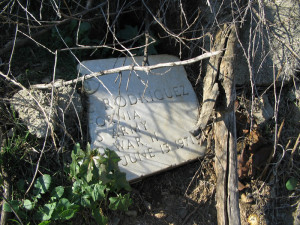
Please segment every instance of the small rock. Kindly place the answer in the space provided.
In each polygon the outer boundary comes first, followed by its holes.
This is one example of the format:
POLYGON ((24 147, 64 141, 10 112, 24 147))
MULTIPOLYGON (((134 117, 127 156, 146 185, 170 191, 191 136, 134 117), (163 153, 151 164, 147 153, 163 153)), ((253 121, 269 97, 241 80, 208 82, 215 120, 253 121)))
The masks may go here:
POLYGON ((158 212, 160 213, 155 213, 154 216, 158 219, 164 218, 166 215, 165 216, 164 212, 158 212))
POLYGON ((288 94, 288 99, 291 101, 300 101, 300 83, 296 83, 296 84, 293 89, 290 90, 288 94))
POLYGON ((130 210, 124 213, 127 214, 125 215, 132 217, 136 217, 137 215, 137 211, 135 210, 130 210))
POLYGON ((259 225, 259 217, 255 214, 251 214, 248 218, 247 220, 250 225, 259 225))
POLYGON ((241 195, 241 200, 244 204, 245 203, 249 204, 253 202, 253 198, 248 196, 244 193, 241 195))
MULTIPOLYGON (((14 109, 18 112, 21 119, 27 126, 30 133, 35 135, 39 138, 45 137, 47 133, 48 123, 49 127, 54 127, 53 122, 54 116, 56 113, 55 107, 50 107, 50 102, 44 93, 38 90, 33 90, 29 92, 25 90, 21 90, 15 94, 10 101, 14 109), (49 123, 47 120, 45 116, 47 116, 49 123), (36 103, 39 102, 39 104, 36 103)), ((48 135, 52 132, 49 128, 48 135)))
POLYGON ((178 216, 182 219, 186 217, 184 216, 186 216, 188 211, 187 210, 186 208, 182 208, 178 210, 178 216))
POLYGON ((69 86, 64 86, 55 89, 54 97, 55 98, 51 99, 51 92, 48 90, 43 92, 39 90, 20 90, 11 98, 10 102, 13 107, 18 113, 20 118, 26 125, 30 133, 37 136, 38 138, 42 138, 51 133, 51 129, 55 129, 55 124, 57 124, 58 120, 66 124, 66 127, 72 126, 74 123, 74 119, 78 118, 78 115, 82 112, 82 108, 80 96, 73 87, 69 86))
POLYGON ((167 217, 166 220, 168 223, 172 223, 174 219, 173 218, 171 215, 167 217))
POLYGON ((144 204, 148 210, 151 210, 152 208, 151 204, 149 202, 145 201, 144 200, 144 204))
POLYGON ((161 195, 166 196, 170 195, 169 194, 169 192, 167 191, 163 191, 162 190, 161 195))
POLYGON ((267 95, 262 95, 264 96, 260 99, 257 99, 255 106, 255 108, 253 114, 254 117, 256 122, 258 125, 263 123, 272 118, 274 113, 274 111, 272 107, 269 102, 267 95))

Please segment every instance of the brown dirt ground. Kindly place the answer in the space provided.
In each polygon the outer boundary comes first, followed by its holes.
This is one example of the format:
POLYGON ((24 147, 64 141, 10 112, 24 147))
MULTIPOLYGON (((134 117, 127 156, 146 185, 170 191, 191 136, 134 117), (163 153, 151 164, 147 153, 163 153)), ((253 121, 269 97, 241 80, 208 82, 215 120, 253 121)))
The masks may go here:
MULTIPOLYGON (((216 186, 216 176, 214 170, 214 153, 211 149, 203 158, 163 173, 143 179, 137 183, 131 184, 133 189, 132 194, 133 204, 130 208, 129 212, 120 214, 110 214, 111 224, 150 225, 154 224, 161 225, 171 224, 175 225, 184 224, 184 225, 217 224, 217 218, 215 194, 216 186)), ((291 157, 291 153, 287 147, 285 156, 278 150, 273 159, 271 164, 264 177, 259 177, 266 164, 265 162, 258 168, 255 175, 241 179, 246 188, 239 192, 240 198, 240 213, 242 225, 290 224, 299 225, 294 221, 297 205, 299 209, 299 189, 294 191, 288 191, 285 187, 285 183, 290 176, 295 176, 299 170, 299 153, 291 157), (291 160, 295 163, 291 166, 291 160)), ((282 109, 283 114, 283 118, 287 118, 286 123, 290 125, 283 129, 278 143, 287 143, 287 140, 295 139, 298 130, 295 126, 299 120, 299 109, 296 105, 292 105, 287 101, 283 100, 289 107, 288 111, 282 109)), ((273 130, 266 129, 273 126, 272 124, 266 124, 262 130, 260 135, 267 139, 272 137, 273 130)), ((237 139, 241 142, 245 142, 245 139, 237 139)))

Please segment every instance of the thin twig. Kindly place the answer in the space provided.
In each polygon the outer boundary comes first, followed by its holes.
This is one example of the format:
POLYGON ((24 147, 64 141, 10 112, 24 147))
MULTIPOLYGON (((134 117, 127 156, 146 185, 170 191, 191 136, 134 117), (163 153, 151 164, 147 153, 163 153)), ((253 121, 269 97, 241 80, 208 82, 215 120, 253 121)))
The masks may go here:
MULTIPOLYGON (((48 26, 48 27, 32 35, 31 36, 32 39, 34 39, 44 34, 50 30, 55 26, 58 25, 62 25, 67 23, 73 19, 77 17, 80 17, 103 6, 106 4, 106 1, 90 9, 83 10, 82 12, 72 15, 74 16, 69 16, 63 15, 67 17, 66 19, 59 21, 54 21, 56 22, 48 26)), ((11 41, 10 41, 4 45, 5 46, 1 49, 0 50, 0 55, 2 55, 8 51, 10 51, 14 45, 15 48, 21 47, 29 43, 31 41, 27 38, 22 38, 24 39, 19 39, 11 41)))
MULTIPOLYGON (((25 195, 28 193, 32 186, 34 182, 37 175, 42 157, 46 146, 46 141, 48 134, 49 130, 50 130, 53 141, 55 148, 57 148, 56 145, 54 135, 54 133, 51 125, 48 122, 48 124, 42 150, 41 151, 40 156, 37 163, 34 175, 30 184, 25 193, 25 195)), ((52 86, 51 94, 51 98, 49 115, 49 120, 50 120, 52 112, 53 107, 54 91, 54 86, 52 86)), ((57 50, 55 53, 55 58, 53 76, 53 83, 55 79, 55 78, 57 62, 57 50)))

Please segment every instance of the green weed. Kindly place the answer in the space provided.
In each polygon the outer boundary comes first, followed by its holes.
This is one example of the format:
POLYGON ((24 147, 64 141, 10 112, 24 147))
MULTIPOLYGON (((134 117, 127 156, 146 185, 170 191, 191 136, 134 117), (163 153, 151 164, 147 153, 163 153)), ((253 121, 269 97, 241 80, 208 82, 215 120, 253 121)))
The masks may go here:
MULTIPOLYGON (((131 191, 130 186, 126 179, 126 175, 119 170, 118 163, 120 159, 114 151, 106 149, 104 155, 101 155, 97 149, 91 149, 89 144, 85 151, 81 149, 79 144, 77 144, 71 154, 72 162, 66 170, 66 175, 72 183, 72 187, 64 186, 54 186, 51 175, 45 174, 37 178, 34 184, 32 192, 28 198, 21 200, 12 200, 4 204, 4 210, 8 212, 15 212, 22 220, 27 222, 34 221, 40 224, 48 224, 52 221, 63 221, 72 219, 77 213, 85 209, 89 209, 97 224, 108 224, 108 218, 103 214, 103 209, 109 210, 116 210, 127 211, 132 202, 129 193, 121 194, 122 190, 131 191)), ((20 180, 17 185, 20 189, 24 189, 24 181, 20 180)))

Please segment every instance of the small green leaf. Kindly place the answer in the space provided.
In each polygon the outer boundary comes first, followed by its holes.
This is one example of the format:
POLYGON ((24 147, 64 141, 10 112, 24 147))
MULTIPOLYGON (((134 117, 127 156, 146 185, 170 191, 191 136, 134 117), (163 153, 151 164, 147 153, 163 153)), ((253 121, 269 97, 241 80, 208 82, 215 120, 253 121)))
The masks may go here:
POLYGON ((131 189, 130 185, 126 178, 126 174, 118 170, 114 172, 114 173, 110 175, 111 177, 112 183, 111 181, 112 186, 112 190, 114 190, 118 191, 122 189, 124 189, 128 191, 132 190, 131 189))
POLYGON ((51 223, 51 221, 44 221, 38 224, 39 225, 47 225, 51 223))
POLYGON ((38 178, 37 179, 34 185, 35 189, 37 190, 36 194, 40 194, 39 193, 43 194, 47 192, 50 186, 51 182, 51 176, 47 174, 44 175, 38 178))
POLYGON ((59 214, 60 219, 63 220, 68 220, 74 217, 74 216, 78 210, 79 208, 79 206, 77 207, 78 209, 67 209, 63 211, 59 214))
POLYGON ((105 152, 106 158, 102 157, 100 161, 100 163, 104 164, 106 167, 108 172, 115 170, 119 170, 118 163, 121 159, 120 158, 115 151, 108 149, 106 149, 105 152))
POLYGON ((92 195, 93 190, 93 186, 92 185, 89 185, 85 186, 83 189, 82 187, 83 192, 91 197, 92 195))
POLYGON ((103 164, 98 167, 99 168, 98 171, 99 169, 98 174, 98 178, 101 182, 104 186, 105 185, 111 181, 108 177, 108 174, 106 170, 105 165, 103 165, 103 164))
POLYGON ((46 221, 46 220, 50 220, 53 212, 56 206, 56 202, 50 204, 46 204, 36 212, 35 216, 37 220, 46 221))
POLYGON ((132 204, 132 199, 131 201, 129 193, 122 196, 123 195, 119 195, 116 197, 110 197, 109 199, 110 203, 109 208, 113 210, 120 210, 127 211, 129 206, 132 204))
POLYGON ((291 191, 296 189, 298 182, 296 178, 295 177, 291 177, 286 183, 286 187, 288 191, 289 189, 291 191))
POLYGON ((25 199, 23 203, 24 208, 28 210, 32 210, 33 208, 33 204, 30 200, 26 199, 25 199))
POLYGON ((81 201, 80 204, 84 207, 90 207, 91 206, 91 202, 89 198, 90 198, 90 195, 84 195, 81 197, 81 201))
POLYGON ((40 199, 42 197, 41 194, 37 193, 40 191, 38 189, 34 189, 33 191, 35 196, 34 197, 34 198, 37 202, 37 199, 40 199))
POLYGON ((98 208, 93 208, 92 210, 92 214, 95 219, 97 223, 97 224, 102 225, 107 225, 108 223, 108 221, 107 217, 106 217, 100 213, 100 209, 98 208))
POLYGON ((17 186, 18 190, 23 192, 25 188, 23 187, 25 187, 25 183, 24 179, 20 179, 19 181, 18 179, 17 186))
POLYGON ((3 206, 3 210, 6 212, 12 212, 10 205, 6 202, 4 202, 3 206))
POLYGON ((57 200, 61 198, 64 192, 64 187, 62 186, 58 186, 54 188, 51 193, 51 199, 53 200, 57 200))
POLYGON ((57 205, 52 215, 52 219, 57 220, 67 220, 72 218, 78 210, 79 208, 79 206, 75 205, 70 203, 68 199, 64 198, 62 198, 57 204, 57 205))
POLYGON ((95 200, 95 202, 105 198, 105 192, 104 194, 105 188, 106 187, 100 184, 95 184, 92 192, 92 198, 94 202, 95 200))
POLYGON ((82 192, 82 188, 84 188, 83 181, 81 180, 76 180, 73 184, 72 188, 72 192, 75 194, 81 194, 82 192))
MULTIPOLYGON (((70 174, 72 177, 77 178, 77 175, 79 171, 79 167, 80 168, 76 160, 77 159, 73 159, 71 164, 70 165, 70 174)), ((72 153, 73 155, 73 152, 72 153)))
POLYGON ((86 158, 80 167, 79 174, 81 177, 85 177, 87 182, 89 182, 92 178, 92 172, 89 168, 91 162, 89 158, 86 158))
POLYGON ((20 201, 16 200, 14 200, 10 201, 8 202, 10 203, 4 202, 3 206, 3 210, 6 212, 12 212, 12 209, 10 208, 13 208, 13 210, 18 211, 20 206, 20 201))
POLYGON ((57 205, 58 208, 61 208, 59 207, 64 208, 69 208, 67 207, 71 206, 71 204, 68 199, 64 198, 63 198, 61 199, 60 199, 57 205))
POLYGON ((74 147, 74 149, 72 153, 75 155, 73 156, 77 158, 80 159, 84 158, 85 154, 83 150, 80 148, 80 144, 78 143, 76 143, 74 147))

